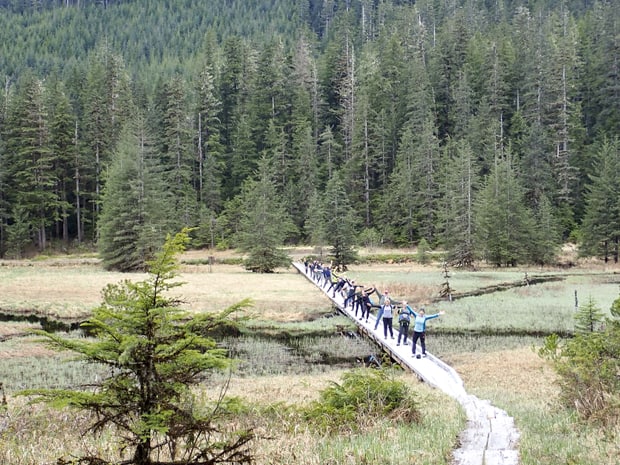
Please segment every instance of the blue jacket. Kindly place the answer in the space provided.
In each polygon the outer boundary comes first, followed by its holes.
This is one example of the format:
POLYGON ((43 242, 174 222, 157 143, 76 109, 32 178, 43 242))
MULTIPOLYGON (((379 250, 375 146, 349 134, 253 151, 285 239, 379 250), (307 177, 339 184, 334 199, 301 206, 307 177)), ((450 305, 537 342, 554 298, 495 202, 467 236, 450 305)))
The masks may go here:
POLYGON ((439 313, 431 315, 426 315, 426 314, 423 316, 419 314, 414 311, 412 311, 413 315, 415 316, 414 325, 414 332, 425 332, 426 322, 426 321, 434 318, 438 318, 440 316, 439 313))

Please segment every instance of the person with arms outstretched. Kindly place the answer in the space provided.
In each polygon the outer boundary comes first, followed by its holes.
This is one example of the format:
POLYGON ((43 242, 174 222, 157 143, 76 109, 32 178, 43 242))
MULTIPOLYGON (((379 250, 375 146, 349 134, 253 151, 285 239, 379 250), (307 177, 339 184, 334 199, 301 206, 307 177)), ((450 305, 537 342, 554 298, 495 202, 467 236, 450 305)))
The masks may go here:
POLYGON ((426 315, 424 307, 421 307, 418 312, 411 310, 415 318, 414 321, 414 325, 412 343, 412 353, 415 358, 417 342, 419 339, 422 351, 422 356, 426 357, 425 331, 426 329, 426 321, 432 319, 437 318, 445 313, 443 310, 438 313, 430 315, 426 315))

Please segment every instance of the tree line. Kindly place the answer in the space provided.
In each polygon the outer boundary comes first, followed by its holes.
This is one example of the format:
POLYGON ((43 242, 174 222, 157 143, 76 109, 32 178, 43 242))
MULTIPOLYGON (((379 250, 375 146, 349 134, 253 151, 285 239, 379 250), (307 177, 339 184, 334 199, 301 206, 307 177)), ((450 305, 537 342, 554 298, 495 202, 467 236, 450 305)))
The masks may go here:
POLYGON ((618 128, 620 124, 618 13, 612 1, 570 2, 456 2, 419 1, 243 2, 243 9, 223 1, 208 17, 198 1, 171 0, 146 11, 134 2, 67 4, 3 15, 3 50, 0 68, 5 77, 0 119, 0 256, 20 257, 33 248, 42 251, 58 243, 66 247, 97 244, 107 267, 126 270, 142 268, 167 232, 190 226, 196 247, 237 247, 279 261, 281 244, 339 244, 345 251, 355 244, 417 245, 421 241, 446 250, 448 262, 468 266, 481 259, 499 266, 554 263, 560 245, 569 240, 580 244, 582 253, 617 262, 620 231, 620 168, 618 128), (56 37, 78 37, 85 27, 92 42, 77 42, 73 57, 56 37), (123 23, 140 24, 138 31, 109 35, 100 32, 103 23, 116 32, 123 23), (170 45, 143 41, 151 29, 170 39, 170 45), (12 24, 19 17, 24 42, 12 24), (257 26, 268 15, 271 29, 257 26), (42 44, 39 52, 29 48, 33 40, 42 44), (219 13, 231 21, 217 22, 219 13))

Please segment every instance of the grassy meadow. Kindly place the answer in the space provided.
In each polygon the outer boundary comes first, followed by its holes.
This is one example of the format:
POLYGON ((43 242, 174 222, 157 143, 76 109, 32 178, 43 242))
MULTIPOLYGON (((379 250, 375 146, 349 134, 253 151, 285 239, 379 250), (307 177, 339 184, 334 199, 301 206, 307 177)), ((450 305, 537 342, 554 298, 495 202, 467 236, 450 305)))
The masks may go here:
MULTIPOLYGON (((258 464, 324 465, 329 464, 450 464, 450 452, 458 443, 458 435, 465 425, 464 414, 453 400, 417 380, 413 375, 399 371, 394 374, 411 386, 420 402, 422 423, 394 424, 382 418, 349 435, 321 435, 307 428, 295 407, 316 400, 320 391, 357 365, 355 359, 377 351, 366 341, 339 335, 352 324, 344 317, 334 315, 330 300, 292 268, 265 275, 252 274, 216 255, 216 264, 206 266, 204 253, 188 252, 182 259, 179 294, 191 312, 218 311, 245 298, 253 299, 248 327, 240 337, 228 337, 219 342, 239 361, 232 372, 213 376, 197 393, 207 401, 228 384, 228 395, 241 397, 251 407, 237 418, 235 426, 252 426, 260 437, 254 445, 258 464)), ((620 270, 581 266, 570 270, 450 270, 450 285, 457 294, 504 282, 518 282, 528 275, 560 274, 563 280, 433 304, 445 278, 439 264, 421 266, 413 262, 354 265, 346 274, 362 283, 388 290, 395 298, 408 300, 411 304, 446 311, 445 315, 429 323, 428 349, 454 367, 462 377, 469 392, 489 401, 513 415, 521 436, 519 447, 522 465, 614 465, 620 462, 619 431, 580 423, 572 414, 558 406, 554 371, 532 349, 541 344, 541 334, 572 332, 576 290, 580 304, 591 298, 606 312, 620 293, 620 270)), ((58 457, 84 454, 89 451, 114 456, 118 449, 111 430, 95 438, 77 434, 88 419, 84 413, 51 410, 43 405, 28 405, 26 399, 13 395, 25 387, 75 387, 102 376, 97 367, 84 365, 61 354, 51 353, 27 335, 29 329, 39 326, 35 320, 0 322, 0 378, 8 402, 0 414, 0 463, 15 465, 56 463, 58 457)), ((0 314, 31 315, 73 321, 84 319, 101 300, 102 287, 125 279, 142 280, 146 275, 104 272, 94 259, 74 260, 52 259, 33 262, 0 262, 0 314)), ((308 251, 296 251, 298 258, 308 251)))

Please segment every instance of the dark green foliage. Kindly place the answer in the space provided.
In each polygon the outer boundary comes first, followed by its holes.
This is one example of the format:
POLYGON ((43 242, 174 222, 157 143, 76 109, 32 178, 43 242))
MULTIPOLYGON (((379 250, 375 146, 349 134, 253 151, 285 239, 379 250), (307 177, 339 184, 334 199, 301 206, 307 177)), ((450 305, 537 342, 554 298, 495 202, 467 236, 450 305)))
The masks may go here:
POLYGON ((431 248, 427 241, 423 237, 420 241, 417 248, 416 258, 419 263, 423 264, 427 264, 430 262, 431 258, 429 254, 431 248))
POLYGON ((620 371, 620 322, 618 309, 620 305, 620 297, 612 304, 612 318, 607 318, 602 328, 597 328, 596 321, 600 321, 600 311, 592 300, 579 310, 580 314, 578 322, 589 325, 588 330, 580 331, 572 339, 562 340, 556 335, 547 337, 544 345, 539 351, 540 355, 552 361, 559 376, 559 382, 561 389, 561 399, 566 407, 575 409, 580 416, 586 419, 616 426, 620 420, 620 379, 617 375, 620 371))
POLYGON ((390 178, 389 188, 384 197, 384 206, 382 215, 383 221, 382 231, 393 242, 402 246, 409 246, 420 237, 419 223, 421 211, 419 207, 418 194, 421 184, 419 167, 414 157, 415 145, 411 131, 408 127, 403 135, 394 170, 390 178))
POLYGON ((366 369, 358 369, 344 374, 341 384, 334 382, 327 388, 321 392, 319 400, 312 403, 305 411, 305 416, 312 426, 323 432, 332 432, 355 431, 363 429, 367 425, 373 424, 377 419, 388 418, 408 422, 417 422, 421 420, 421 416, 418 404, 413 393, 406 384, 393 378, 392 374, 388 370, 366 369))
MULTIPOLYGON (((179 299, 167 296, 168 292, 183 284, 175 280, 178 274, 177 255, 184 250, 188 240, 187 230, 169 238, 153 260, 148 262, 149 277, 141 282, 125 281, 107 286, 104 291, 104 301, 83 325, 93 338, 83 339, 67 338, 57 334, 37 331, 51 347, 57 350, 68 350, 87 362, 101 364, 109 370, 107 377, 93 386, 80 390, 34 390, 22 393, 60 407, 68 406, 95 413, 95 421, 87 428, 95 434, 115 425, 124 447, 133 455, 128 463, 139 465, 206 463, 251 463, 251 454, 247 446, 253 435, 247 430, 228 435, 219 430, 217 405, 213 410, 195 403, 191 387, 205 380, 209 371, 223 369, 232 362, 209 335, 221 325, 231 324, 231 314, 249 304, 244 301, 218 314, 190 315, 179 307, 179 299), (173 451, 169 461, 155 458, 162 449, 173 451)), ((108 464, 107 458, 90 457, 79 463, 108 464)))
POLYGON ((321 197, 321 193, 315 190, 309 196, 308 212, 304 226, 304 231, 309 244, 317 246, 327 243, 327 237, 325 220, 326 216, 326 207, 325 203, 321 197))
POLYGON ((442 226, 442 231, 440 235, 440 242, 447 251, 447 261, 456 266, 472 266, 476 258, 475 237, 475 206, 474 199, 479 188, 478 171, 475 158, 468 142, 463 140, 455 144, 451 143, 447 146, 447 156, 444 165, 440 168, 444 171, 442 188, 444 192, 441 210, 439 216, 442 226))
POLYGON ((159 246, 162 235, 174 229, 173 217, 170 213, 170 202, 161 175, 156 169, 149 135, 141 118, 137 118, 124 128, 107 174, 106 185, 102 199, 102 213, 98 223, 99 229, 98 247, 105 268, 122 271, 144 270, 147 261, 152 258, 154 250, 159 246))
MULTIPOLYGON (((61 206, 62 201, 57 189, 59 180, 53 166, 60 163, 50 139, 50 132, 44 82, 27 73, 19 83, 15 97, 7 108, 6 121, 3 133, 6 153, 3 161, 6 165, 0 184, 4 186, 6 200, 15 207, 14 211, 20 213, 22 220, 25 214, 28 220, 33 243, 42 251, 47 247, 48 229, 61 206)), ((8 243, 9 248, 15 246, 8 243)))
POLYGON ((324 202, 325 206, 324 213, 324 232, 327 243, 331 246, 330 253, 332 260, 332 267, 336 270, 342 271, 347 269, 347 265, 353 263, 357 257, 354 247, 356 240, 356 232, 357 226, 356 215, 352 208, 344 188, 340 177, 340 173, 336 172, 332 178, 328 183, 325 194, 324 202))
MULTIPOLYGON (((125 124, 136 111, 144 114, 159 178, 165 183, 156 198, 170 224, 195 228, 196 247, 232 247, 242 211, 231 204, 264 156, 272 162, 274 187, 297 230, 287 241, 297 244, 320 241, 315 198, 325 199, 327 184, 338 170, 356 225, 378 232, 380 244, 411 246, 423 238, 434 248, 443 247, 452 263, 469 266, 480 257, 496 264, 553 263, 559 243, 582 233, 584 254, 617 260, 618 246, 615 215, 618 193, 608 185, 618 184, 602 162, 592 163, 603 139, 615 140, 618 124, 618 10, 613 2, 536 2, 502 5, 463 3, 462 8, 434 2, 336 0, 328 2, 247 2, 180 0, 157 2, 71 0, 67 2, 0 2, 0 74, 3 78, 0 105, 0 254, 11 248, 8 231, 14 223, 24 224, 14 206, 27 209, 31 245, 42 250, 61 240, 64 247, 98 240, 105 180, 125 124), (518 183, 519 200, 495 198, 479 186, 509 154, 512 173, 506 184, 518 183), (508 212, 515 225, 496 216, 508 212), (493 201, 502 200, 502 207, 494 211, 493 201)), ((150 236, 145 221, 137 226, 136 236, 150 236)))
POLYGON ((241 250, 249 254, 243 266, 250 271, 264 273, 273 272, 276 268, 290 265, 290 259, 285 251, 281 248, 287 238, 296 230, 283 206, 282 202, 275 189, 272 174, 267 160, 262 158, 256 180, 247 180, 244 185, 243 192, 241 196, 241 214, 237 236, 238 243, 241 250))
POLYGON ((619 260, 620 236, 620 141, 617 137, 612 140, 606 139, 602 141, 594 159, 594 164, 597 175, 591 175, 591 182, 586 195, 586 208, 583 223, 583 253, 600 257, 606 262, 611 258, 616 264, 619 260))
POLYGON ((532 230, 532 240, 528 243, 529 255, 529 261, 535 263, 542 265, 551 265, 556 263, 559 250, 559 245, 561 241, 560 226, 558 221, 555 216, 551 203, 546 196, 542 196, 539 201, 537 207, 534 212, 534 222, 532 230))
POLYGON ((19 205, 14 205, 11 215, 14 222, 6 227, 6 232, 7 255, 11 258, 18 259, 23 258, 27 248, 31 241, 31 226, 28 215, 25 209, 19 205))
POLYGON ((509 160, 497 160, 496 164, 478 198, 476 221, 476 240, 478 252, 483 259, 498 266, 511 266, 528 261, 529 246, 532 240, 532 229, 533 225, 530 211, 525 204, 523 188, 509 160))

